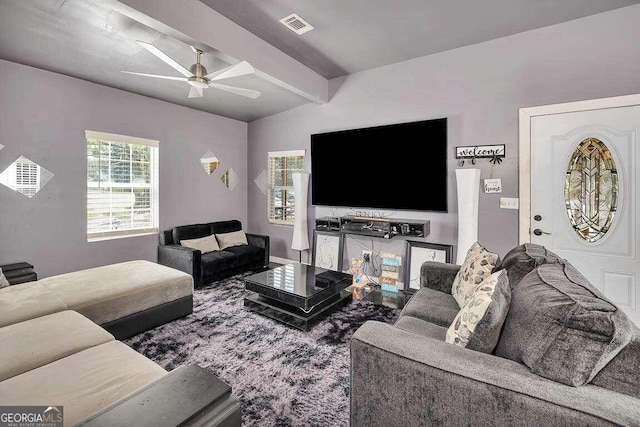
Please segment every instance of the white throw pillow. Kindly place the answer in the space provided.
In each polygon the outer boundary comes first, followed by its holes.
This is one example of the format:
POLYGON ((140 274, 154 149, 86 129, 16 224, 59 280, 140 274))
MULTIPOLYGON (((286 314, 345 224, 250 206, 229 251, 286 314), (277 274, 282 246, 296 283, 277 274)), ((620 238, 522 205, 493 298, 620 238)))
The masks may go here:
POLYGON ((0 269, 0 288, 2 288, 10 286, 9 282, 8 281, 4 275, 1 268, 0 269))
POLYGON ((475 242, 468 251, 464 262, 454 280, 451 293, 461 309, 468 301, 476 287, 486 278, 491 274, 497 263, 499 258, 498 254, 492 253, 488 251, 477 242, 475 242))
POLYGON ((218 244, 218 242, 215 235, 212 235, 197 239, 183 240, 180 242, 182 246, 187 247, 194 249, 199 250, 204 254, 210 252, 218 251, 221 249, 218 244))
POLYGON ((216 234, 220 248, 223 249, 234 246, 244 245, 248 244, 245 232, 241 230, 237 231, 228 233, 216 234))

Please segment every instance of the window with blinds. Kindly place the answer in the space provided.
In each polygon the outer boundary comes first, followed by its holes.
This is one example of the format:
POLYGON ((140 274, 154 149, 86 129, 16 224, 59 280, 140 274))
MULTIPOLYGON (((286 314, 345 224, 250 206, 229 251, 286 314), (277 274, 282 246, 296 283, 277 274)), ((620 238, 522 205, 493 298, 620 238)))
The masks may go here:
POLYGON ((268 152, 268 218, 270 223, 293 225, 294 219, 294 208, 295 204, 292 174, 296 172, 303 172, 305 150, 295 150, 291 151, 268 152))
POLYGON ((152 233, 158 233, 158 181, 158 141, 120 135, 86 131, 87 151, 87 234, 90 241, 152 233))

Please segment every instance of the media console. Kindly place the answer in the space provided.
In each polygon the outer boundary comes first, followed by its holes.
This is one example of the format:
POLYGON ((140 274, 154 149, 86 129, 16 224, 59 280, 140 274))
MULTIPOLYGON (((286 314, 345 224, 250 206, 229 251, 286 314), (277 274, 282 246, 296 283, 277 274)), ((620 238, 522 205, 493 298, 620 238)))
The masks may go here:
POLYGON ((322 217, 315 220, 315 229, 318 231, 331 231, 390 239, 397 236, 414 237, 426 237, 430 232, 430 221, 427 220, 423 221, 393 218, 375 218, 351 216, 343 216, 341 217, 322 217))

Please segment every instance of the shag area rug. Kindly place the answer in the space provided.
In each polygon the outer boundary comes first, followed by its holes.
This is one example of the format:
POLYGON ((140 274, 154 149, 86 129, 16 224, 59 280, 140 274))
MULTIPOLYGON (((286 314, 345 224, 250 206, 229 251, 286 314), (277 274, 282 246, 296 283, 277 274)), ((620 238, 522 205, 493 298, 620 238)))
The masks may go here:
POLYGON ((196 290, 194 294, 194 312, 190 315, 135 336, 123 341, 169 371, 183 364, 196 364, 209 370, 232 387, 232 394, 242 402, 242 426, 347 426, 349 422, 349 341, 354 331, 369 319, 393 323, 400 311, 365 301, 354 301, 323 320, 306 333, 246 310, 243 305, 244 287, 242 276, 238 275, 196 290))

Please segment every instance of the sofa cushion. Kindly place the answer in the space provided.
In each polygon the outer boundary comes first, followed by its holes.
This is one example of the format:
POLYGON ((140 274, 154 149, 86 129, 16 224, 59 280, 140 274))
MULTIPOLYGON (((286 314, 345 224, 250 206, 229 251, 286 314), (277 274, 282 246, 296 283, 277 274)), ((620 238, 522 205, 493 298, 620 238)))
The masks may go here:
POLYGON ((630 342, 632 335, 632 325, 627 316, 596 289, 568 262, 564 261, 559 263, 542 265, 525 276, 512 292, 512 302, 496 351, 496 355, 524 363, 536 374, 568 385, 577 386, 589 383, 597 373, 630 342))
POLYGON ((222 271, 239 266, 240 264, 240 258, 231 252, 224 250, 203 254, 201 258, 202 268, 202 273, 204 277, 218 274, 222 271))
POLYGON ((440 326, 449 327, 455 317, 460 309, 456 301, 450 294, 428 288, 422 288, 414 294, 401 312, 401 316, 412 316, 440 326))
POLYGON ((227 220, 225 221, 220 221, 209 223, 209 225, 213 233, 218 234, 223 233, 227 233, 242 230, 242 223, 237 220, 227 220))
POLYGON ((202 254, 217 251, 221 249, 218 243, 216 236, 212 234, 212 235, 201 238, 195 239, 182 239, 180 243, 182 246, 187 247, 193 249, 200 250, 202 254))
POLYGON ((603 368, 598 373, 591 382, 592 384, 635 397, 640 399, 640 328, 633 326, 633 337, 630 343, 626 346, 603 368))
POLYGON ((520 282, 523 277, 536 268, 541 265, 549 263, 557 263, 562 260, 559 256, 543 247, 545 246, 529 243, 525 243, 510 250, 505 256, 501 263, 499 268, 503 268, 507 270, 510 286, 513 288, 520 282))
POLYGON ((394 326, 400 329, 429 338, 433 338, 443 342, 446 336, 447 328, 426 321, 412 316, 403 316, 395 322, 394 326))
POLYGON ((241 230, 228 233, 221 233, 215 234, 221 249, 226 249, 235 246, 244 245, 248 245, 246 234, 241 230))
POLYGON ((0 382, 0 401, 4 405, 40 405, 49 404, 63 406, 65 426, 75 425, 92 414, 140 388, 167 374, 164 369, 141 354, 118 341, 112 341, 85 350, 0 382))
POLYGON ((240 265, 253 264, 257 262, 263 264, 265 255, 264 253, 264 249, 257 247, 249 245, 244 245, 242 246, 235 246, 224 249, 227 253, 228 252, 232 253, 238 257, 240 265))
POLYGON ((457 315, 447 331, 446 342, 473 350, 489 353, 493 351, 498 342, 503 324, 508 312, 511 298, 511 290, 506 270, 502 269, 490 275, 476 288, 471 297, 457 315))
POLYGON ((13 324, 0 329, 0 382, 7 379, 95 346, 114 340, 112 335, 79 313, 67 310, 13 324))
POLYGON ((6 326, 26 320, 69 309, 67 303, 57 295, 46 288, 39 282, 28 282, 19 285, 15 285, 0 289, 0 327, 6 326))
POLYGON ((191 225, 187 225, 174 227, 172 232, 173 234, 173 240, 175 244, 181 244, 182 239, 187 240, 202 238, 213 234, 210 224, 193 224, 191 225))
POLYGON ((99 267, 45 278, 37 282, 66 302, 68 308, 79 312, 98 324, 104 324, 147 309, 191 295, 193 291, 193 278, 184 272, 148 261, 138 260, 99 267))
POLYGON ((476 241, 467 252, 465 259, 453 282, 451 294, 457 302, 460 309, 464 306, 477 286, 487 277, 492 273, 499 262, 499 255, 488 251, 476 241))

